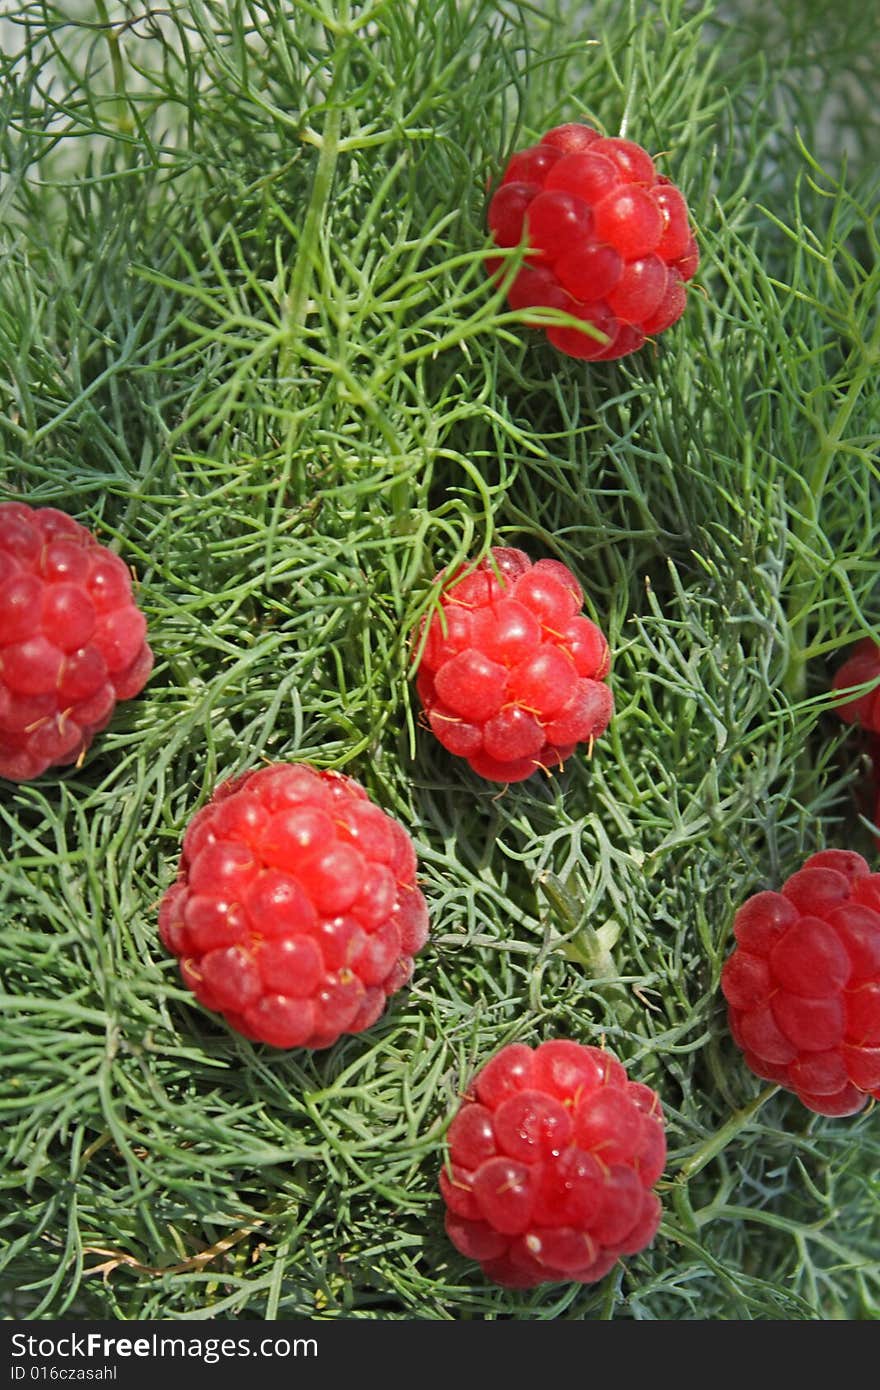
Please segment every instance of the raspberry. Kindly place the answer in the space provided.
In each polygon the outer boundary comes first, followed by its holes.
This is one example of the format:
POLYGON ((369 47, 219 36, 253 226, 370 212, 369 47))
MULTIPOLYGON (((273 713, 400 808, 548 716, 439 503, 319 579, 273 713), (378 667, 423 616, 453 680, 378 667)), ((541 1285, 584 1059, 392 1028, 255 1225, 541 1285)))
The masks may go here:
POLYGON ((737 945, 722 970, 721 985, 728 1004, 731 1030, 753 1072, 794 1092, 807 1107, 822 1115, 841 1116, 861 1111, 869 1096, 880 1099, 880 874, 871 874, 864 859, 853 851, 829 850, 813 855, 800 870, 789 877, 779 892, 761 892, 746 900, 733 919, 737 945))
POLYGON ((562 764, 579 742, 592 740, 605 731, 613 710, 613 697, 605 680, 610 668, 610 648, 601 630, 580 612, 583 596, 577 580, 565 566, 554 560, 531 561, 521 550, 497 547, 466 576, 453 576, 428 627, 416 684, 430 728, 447 752, 466 758, 473 770, 483 777, 504 783, 522 780, 540 769, 562 764))
POLYGON ((145 639, 147 623, 133 600, 131 578, 125 563, 69 516, 52 508, 34 509, 16 502, 0 504, 0 776, 16 782, 39 777, 47 768, 76 762, 111 718, 117 701, 135 696, 145 684, 154 661, 145 639))
MULTIPOLYGON (((605 336, 595 337, 573 327, 547 327, 547 338, 564 354, 588 360, 612 360, 638 350, 649 336, 661 334, 681 317, 686 307, 686 284, 696 272, 699 256, 684 197, 665 176, 657 174, 649 153, 630 140, 603 137, 586 125, 567 124, 547 132, 537 145, 512 155, 488 210, 488 226, 496 244, 505 249, 527 243, 527 260, 508 289, 508 302, 513 309, 548 308, 562 309, 605 336)), ((491 257, 486 268, 496 280, 504 275, 504 262, 491 257)))
POLYGON ((184 835, 179 878, 165 893, 158 916, 162 942, 179 959, 182 976, 202 1004, 222 1014, 229 1025, 249 1038, 283 1048, 331 1046, 343 1033, 358 1033, 379 1019, 388 997, 410 980, 413 956, 424 947, 428 930, 427 904, 415 881, 416 856, 404 827, 370 801, 365 790, 350 777, 300 764, 275 764, 219 785, 210 802, 193 817, 184 835))
MULTIPOLYGON (((842 690, 866 683, 880 676, 880 646, 869 638, 858 642, 847 659, 834 675, 832 685, 835 690, 842 690)), ((873 733, 880 733, 880 685, 877 688, 837 706, 835 711, 846 723, 856 723, 873 733)))
POLYGON ((494 1056, 475 1078, 471 1091, 448 1130, 449 1160, 439 1179, 447 1209, 446 1230, 459 1252, 480 1262, 486 1277, 506 1287, 532 1287, 545 1282, 571 1281, 590 1283, 604 1277, 620 1256, 638 1253, 654 1240, 661 1215, 660 1201, 652 1190, 665 1165, 666 1146, 660 1098, 649 1087, 629 1081, 622 1065, 609 1052, 557 1039, 532 1048, 512 1043, 494 1056))

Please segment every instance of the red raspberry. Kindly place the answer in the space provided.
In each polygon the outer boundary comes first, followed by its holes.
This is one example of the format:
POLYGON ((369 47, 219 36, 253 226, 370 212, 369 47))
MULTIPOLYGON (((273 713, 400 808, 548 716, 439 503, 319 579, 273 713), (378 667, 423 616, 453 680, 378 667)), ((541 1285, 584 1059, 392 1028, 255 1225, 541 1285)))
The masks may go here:
POLYGON ((203 1005, 222 1014, 229 1025, 249 1038, 279 1047, 327 1048, 344 1033, 358 1033, 379 1019, 387 998, 410 980, 413 956, 424 947, 428 930, 427 905, 416 883, 416 855, 404 827, 370 801, 365 790, 350 777, 300 764, 275 764, 223 783, 190 823, 184 836, 179 877, 164 895, 159 914, 160 935, 167 948, 179 958, 182 976, 203 1005))
MULTIPOLYGON (((832 685, 835 690, 842 690, 863 684, 880 677, 880 646, 869 638, 858 642, 847 659, 834 675, 832 685)), ((838 705, 835 710, 845 722, 858 724, 870 732, 880 733, 880 684, 876 689, 838 705)))
POLYGON ((429 624, 416 684, 431 730, 450 753, 464 757, 479 776, 506 783, 522 780, 540 769, 563 764, 579 742, 591 740, 605 731, 613 710, 613 697, 605 680, 610 668, 610 648, 601 630, 580 612, 584 596, 576 579, 562 563, 548 559, 533 563, 521 550, 497 547, 465 577, 453 576, 429 624))
POLYGON ((841 1116, 861 1111, 869 1096, 880 1099, 880 874, 871 874, 864 859, 853 851, 827 850, 814 855, 784 883, 781 892, 761 892, 746 900, 733 919, 737 945, 722 971, 721 985, 728 1003, 731 1031, 753 1072, 796 1093, 805 1106, 822 1115, 841 1116))
POLYGON ((16 782, 35 778, 51 766, 75 763, 111 719, 117 700, 131 698, 142 689, 153 667, 153 655, 145 640, 146 621, 133 600, 131 576, 124 562, 69 516, 53 508, 34 509, 16 502, 0 504, 0 776, 16 782))
MULTIPOLYGON (((509 248, 527 242, 529 259, 509 288, 508 301, 513 309, 545 307, 562 309, 598 330, 605 338, 592 337, 575 328, 547 328, 548 339, 565 354, 591 360, 611 360, 640 349, 647 336, 657 336, 680 318, 686 306, 685 284, 696 272, 699 257, 684 198, 667 177, 657 174, 651 156, 640 146, 626 139, 603 138, 588 126, 567 123, 546 133, 539 144, 512 155, 488 210, 488 226, 498 247, 509 248)), ((504 262, 492 257, 486 267, 495 279, 504 276, 504 262)))
POLYGON ((508 1287, 531 1287, 546 1282, 571 1281, 590 1283, 602 1278, 622 1255, 634 1254, 648 1246, 656 1235, 662 1209, 653 1188, 665 1165, 666 1145, 660 1100, 651 1088, 628 1080, 625 1069, 609 1052, 555 1039, 532 1049, 520 1043, 504 1047, 479 1073, 448 1131, 449 1159, 439 1178, 447 1209, 446 1230, 459 1252, 478 1261, 489 1280, 508 1287))

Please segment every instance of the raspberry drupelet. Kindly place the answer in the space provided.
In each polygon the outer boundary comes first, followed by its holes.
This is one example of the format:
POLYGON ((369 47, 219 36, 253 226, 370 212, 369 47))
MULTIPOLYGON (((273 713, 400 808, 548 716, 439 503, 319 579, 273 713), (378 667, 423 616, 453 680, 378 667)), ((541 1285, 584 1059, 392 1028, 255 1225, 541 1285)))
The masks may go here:
POLYGON ((219 785, 210 802, 194 816, 184 835, 179 875, 160 905, 159 926, 164 945, 179 959, 183 979, 204 1006, 221 1014, 229 1025, 250 1039, 281 1047, 327 1048, 344 1033, 359 1033, 380 1018, 388 997, 406 984, 429 932, 426 902, 416 883, 417 861, 411 838, 397 821, 380 809, 353 778, 302 764, 273 764, 219 785))
POLYGON ((486 1277, 505 1287, 532 1287, 545 1282, 573 1281, 588 1284, 602 1278, 621 1257, 639 1252, 654 1240, 661 1216, 660 1201, 652 1189, 665 1167, 666 1145, 661 1104, 653 1089, 629 1080, 622 1064, 610 1052, 564 1040, 551 1040, 533 1049, 523 1044, 507 1045, 480 1071, 448 1131, 449 1157, 440 1175, 448 1235, 459 1252, 479 1262, 486 1277))
POLYGON ((522 780, 538 770, 561 766, 580 742, 592 740, 605 731, 613 711, 613 695, 605 682, 610 668, 610 650, 603 633, 581 611, 584 594, 568 567, 555 560, 532 562, 523 551, 497 546, 471 573, 449 579, 439 607, 430 620, 417 677, 417 689, 433 734, 450 753, 464 757, 479 776, 504 783, 522 780))
MULTIPOLYGON (((647 339, 663 332, 680 318, 686 307, 686 284, 696 272, 699 256, 684 197, 666 176, 657 174, 652 158, 640 145, 625 139, 607 138, 585 124, 567 124, 546 132, 539 144, 513 154, 488 208, 488 228, 500 248, 528 245, 527 258, 507 292, 512 309, 547 307, 563 310, 600 331, 602 339, 570 327, 547 327, 549 341, 568 356, 598 361, 623 357, 641 348, 647 339)), ((496 256, 486 264, 494 278, 503 278, 505 262, 496 256)))
POLYGON ((142 689, 152 669, 153 655, 146 641, 146 621, 133 599, 131 577, 125 563, 71 517, 53 508, 32 508, 19 502, 0 504, 0 777, 15 781, 31 780, 51 767, 76 763, 111 718, 117 702, 133 697, 142 689))
POLYGON ((722 971, 721 986, 729 1007, 730 1028, 752 1071, 794 1092, 807 1108, 826 1116, 846 1116, 861 1110, 870 1096, 880 1099, 880 874, 871 874, 864 859, 853 851, 828 850, 815 854, 775 892, 761 892, 746 900, 733 919, 737 945, 722 971))

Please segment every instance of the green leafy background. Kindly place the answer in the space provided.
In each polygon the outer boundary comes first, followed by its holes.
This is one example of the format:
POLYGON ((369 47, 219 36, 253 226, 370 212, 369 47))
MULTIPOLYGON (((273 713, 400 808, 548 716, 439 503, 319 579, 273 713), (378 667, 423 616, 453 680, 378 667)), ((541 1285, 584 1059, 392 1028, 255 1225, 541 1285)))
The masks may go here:
POLYGON ((736 905, 828 844, 876 852, 865 750, 834 714, 829 676, 852 641, 880 633, 876 572, 880 250, 875 223, 880 145, 877 20, 863 0, 779 0, 778 4, 616 0, 552 9, 479 0, 192 0, 153 11, 130 3, 18 7, 0 74, 0 441, 3 495, 67 509, 134 566, 158 664, 144 694, 121 707, 82 765, 0 793, 4 1157, 0 1182, 3 1308, 12 1318, 876 1318, 880 1143, 876 1114, 824 1121, 784 1093, 764 1093, 731 1044, 718 987, 736 905), (414 832, 433 930, 412 982, 370 1031, 316 1055, 249 1046, 197 1006, 156 937, 156 902, 175 874, 181 830, 219 778, 285 757, 349 771, 414 832), (448 1122, 477 1065, 506 1042, 555 1036, 605 1043, 664 1098, 670 1148, 660 1237, 597 1285, 501 1291, 447 1242, 436 1184, 448 1122), (485 191, 507 156, 556 122, 582 118, 642 142, 688 196, 703 256, 684 321, 621 364, 589 366, 556 354, 486 283, 485 191), (432 603, 435 571, 502 542, 569 563, 614 648, 615 720, 592 754, 506 791, 475 778, 420 728, 408 634, 432 603), (611 983, 590 966, 590 927, 615 940, 611 983))

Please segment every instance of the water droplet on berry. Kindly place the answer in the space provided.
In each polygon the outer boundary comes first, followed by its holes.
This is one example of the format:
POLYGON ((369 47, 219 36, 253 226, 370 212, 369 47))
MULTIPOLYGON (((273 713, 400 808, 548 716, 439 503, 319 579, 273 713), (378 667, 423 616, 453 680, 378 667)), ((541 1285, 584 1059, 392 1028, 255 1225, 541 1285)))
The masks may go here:
POLYGON ((499 1148, 505 1155, 525 1163, 534 1163, 551 1155, 560 1153, 571 1141, 572 1123, 568 1112, 558 1100, 542 1091, 524 1090, 510 1097, 497 1107, 494 1117, 494 1129, 499 1148))

